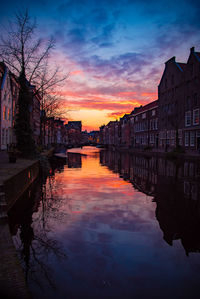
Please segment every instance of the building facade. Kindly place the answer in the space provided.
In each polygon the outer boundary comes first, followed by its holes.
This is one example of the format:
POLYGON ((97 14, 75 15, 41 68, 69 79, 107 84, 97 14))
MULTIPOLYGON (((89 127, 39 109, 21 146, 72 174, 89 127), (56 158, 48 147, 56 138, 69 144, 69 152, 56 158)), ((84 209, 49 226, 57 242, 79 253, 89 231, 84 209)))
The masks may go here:
POLYGON ((172 150, 175 148, 181 148, 187 152, 196 152, 200 150, 200 75, 200 53, 196 52, 194 48, 191 48, 189 57, 187 63, 177 63, 175 57, 173 57, 165 63, 165 69, 158 87, 158 106, 159 128, 159 149, 167 151, 172 150))
POLYGON ((1 104, 1 121, 0 125, 1 135, 0 149, 2 150, 6 150, 9 146, 9 145, 13 143, 13 123, 12 119, 13 115, 12 104, 12 99, 11 80, 10 73, 8 69, 5 65, 5 64, 1 63, 0 67, 1 77, 1 92, 0 96, 1 96, 0 100, 1 104))

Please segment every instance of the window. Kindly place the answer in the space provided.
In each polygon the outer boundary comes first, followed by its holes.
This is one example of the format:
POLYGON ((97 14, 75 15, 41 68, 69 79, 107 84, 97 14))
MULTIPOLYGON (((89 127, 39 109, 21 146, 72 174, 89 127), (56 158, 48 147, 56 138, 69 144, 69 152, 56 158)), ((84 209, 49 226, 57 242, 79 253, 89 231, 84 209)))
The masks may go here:
POLYGON ((195 144, 195 132, 190 132, 190 146, 194 146, 195 144))
POLYGON ((155 139, 154 134, 150 134, 150 143, 154 144, 155 139))
POLYGON ((171 138, 175 139, 174 138, 176 137, 176 132, 177 131, 173 130, 171 132, 171 138))
POLYGON ((6 140, 5 144, 8 144, 8 129, 6 129, 5 132, 5 142, 6 140))
POLYGON ((189 144, 189 132, 185 132, 185 146, 188 146, 189 144))
POLYGON ((10 108, 9 110, 8 108, 7 113, 7 119, 10 120, 11 120, 10 108))
POLYGON ((152 116, 155 116, 155 110, 152 110, 152 116))
POLYGON ((187 111, 185 114, 185 126, 190 126, 191 124, 191 111, 187 111))
POLYGON ((156 117, 155 122, 155 128, 157 131, 158 127, 158 119, 156 117))
POLYGON ((150 130, 152 130, 152 120, 150 120, 150 130))
POLYGON ((142 115, 142 119, 145 119, 146 117, 146 113, 143 113, 142 115))
POLYGON ((197 94, 195 92, 193 99, 194 106, 195 108, 198 104, 197 98, 197 94))
POLYGON ((3 120, 6 120, 7 118, 7 110, 5 105, 3 108, 3 120))
POLYGON ((198 125, 199 123, 199 109, 195 109, 194 111, 193 109, 193 125, 198 125))
POLYGON ((2 143, 4 146, 5 142, 5 129, 2 129, 2 143))

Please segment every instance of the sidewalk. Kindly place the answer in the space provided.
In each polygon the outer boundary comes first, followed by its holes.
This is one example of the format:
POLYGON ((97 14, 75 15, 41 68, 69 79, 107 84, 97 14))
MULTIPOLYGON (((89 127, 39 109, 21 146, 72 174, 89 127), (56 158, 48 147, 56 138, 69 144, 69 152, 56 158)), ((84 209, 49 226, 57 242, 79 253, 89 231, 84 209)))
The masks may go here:
MULTIPOLYGON (((28 167, 32 164, 33 164, 34 160, 18 159, 17 159, 16 163, 9 163, 9 160, 7 152, 3 151, 0 151, 0 186, 3 185, 4 182, 24 169, 28 167)), ((0 193, 1 191, 1 186, 0 188, 0 193)))

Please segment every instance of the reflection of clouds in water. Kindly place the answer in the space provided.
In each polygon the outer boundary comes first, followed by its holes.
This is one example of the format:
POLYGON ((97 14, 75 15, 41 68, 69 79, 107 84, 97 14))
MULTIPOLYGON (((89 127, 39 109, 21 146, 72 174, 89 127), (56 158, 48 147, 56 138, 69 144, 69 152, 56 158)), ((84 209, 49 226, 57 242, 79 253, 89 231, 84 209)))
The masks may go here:
MULTIPOLYGON (((117 153, 108 153, 104 152, 101 156, 101 162, 105 162, 103 168, 99 163, 99 159, 89 155, 82 157, 82 168, 69 168, 65 166, 63 173, 56 172, 52 178, 47 180, 43 193, 44 199, 33 216, 33 223, 34 233, 36 237, 33 243, 37 252, 36 257, 43 258, 42 262, 47 263, 47 268, 53 266, 53 270, 48 268, 52 275, 56 286, 61 289, 61 293, 73 297, 88 296, 87 290, 93 297, 102 290, 101 298, 106 298, 108 289, 117 296, 127 294, 126 298, 133 298, 132 294, 148 295, 157 292, 158 298, 163 296, 162 288, 166 290, 166 299, 173 295, 178 296, 176 285, 182 285, 186 277, 193 277, 195 282, 200 277, 193 268, 199 269, 199 261, 195 260, 196 255, 191 255, 189 261, 185 261, 185 254, 180 242, 175 241, 172 249, 162 238, 162 234, 181 237, 180 231, 177 231, 174 225, 174 220, 178 221, 183 209, 187 206, 188 212, 192 202, 197 203, 198 201, 185 202, 184 196, 177 198, 176 193, 180 189, 179 180, 175 180, 177 188, 172 184, 176 168, 172 162, 157 164, 142 157, 136 159, 117 153), (67 255, 68 259, 64 257, 59 263, 55 253, 57 249, 67 255), (42 246, 41 241, 46 243, 51 247, 44 250, 42 246), (159 210, 157 216, 158 222, 155 217, 156 206, 159 210), (135 190, 134 183, 139 191, 143 189, 144 193, 135 190), (158 174, 159 170, 162 175, 162 181, 158 174), (165 170, 171 177, 166 176, 165 170), (153 198, 147 194, 154 194, 153 198), (55 246, 55 251, 50 248, 55 246), (166 287, 170 283, 170 288, 166 287)), ((189 226, 186 218, 184 223, 188 225, 184 228, 192 229, 194 221, 189 226)), ((40 266, 34 265, 36 270, 40 266)), ((189 244, 183 243, 185 247, 189 244)))

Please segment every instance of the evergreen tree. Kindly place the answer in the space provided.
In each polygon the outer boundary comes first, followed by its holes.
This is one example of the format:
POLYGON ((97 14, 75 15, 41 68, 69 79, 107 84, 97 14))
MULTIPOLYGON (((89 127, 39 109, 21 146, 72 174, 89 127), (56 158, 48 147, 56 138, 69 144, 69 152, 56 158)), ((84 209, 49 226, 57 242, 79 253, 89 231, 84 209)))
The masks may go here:
POLYGON ((31 94, 28 82, 23 74, 19 77, 20 87, 19 96, 18 100, 17 111, 15 126, 15 131, 17 142, 17 147, 20 152, 26 157, 30 157, 34 155, 35 151, 35 144, 33 138, 33 133, 31 128, 30 115, 32 103, 32 94, 31 94))

